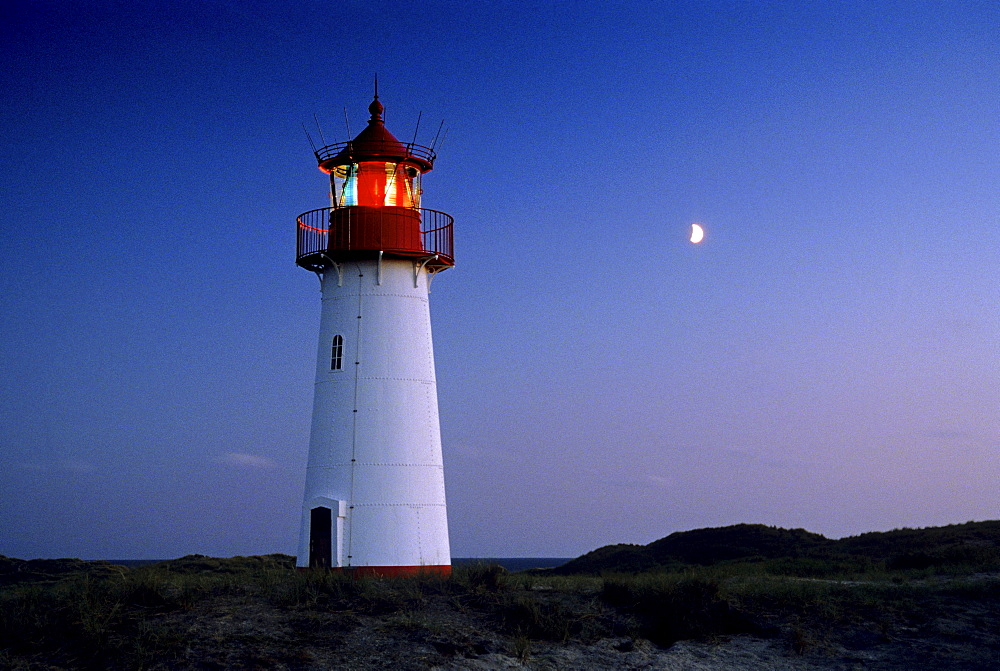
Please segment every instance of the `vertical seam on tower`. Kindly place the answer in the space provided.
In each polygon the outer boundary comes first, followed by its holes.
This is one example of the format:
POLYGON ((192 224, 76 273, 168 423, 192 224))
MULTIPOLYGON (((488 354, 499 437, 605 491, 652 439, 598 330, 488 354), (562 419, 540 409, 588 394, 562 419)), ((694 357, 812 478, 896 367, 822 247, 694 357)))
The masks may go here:
POLYGON ((421 566, 425 564, 425 556, 423 550, 423 534, 420 523, 421 521, 420 517, 421 507, 416 505, 415 509, 416 515, 417 541, 418 560, 421 566))
POLYGON ((358 295, 355 343, 355 366, 352 421, 352 436, 350 472, 350 488, 348 506, 348 546, 347 550, 348 566, 353 565, 353 532, 355 472, 356 466, 357 429, 358 415, 358 392, 359 388, 362 321, 362 282, 363 274, 360 264, 355 264, 358 274, 358 295))

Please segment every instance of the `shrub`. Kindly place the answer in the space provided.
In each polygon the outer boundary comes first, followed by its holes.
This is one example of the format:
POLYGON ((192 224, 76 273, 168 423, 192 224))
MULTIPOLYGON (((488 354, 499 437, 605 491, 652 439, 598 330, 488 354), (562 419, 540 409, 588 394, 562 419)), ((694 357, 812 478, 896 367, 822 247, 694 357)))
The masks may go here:
POLYGON ((666 574, 630 577, 618 576, 606 578, 599 593, 600 598, 607 603, 634 612, 640 622, 640 634, 659 645, 669 645, 679 640, 694 638, 702 638, 725 634, 757 631, 758 627, 726 597, 717 580, 698 574, 666 574))
POLYGON ((503 625, 505 630, 527 638, 563 642, 569 640, 580 628, 580 617, 557 602, 540 600, 532 594, 524 593, 515 593, 502 600, 500 605, 503 625))
POLYGON ((499 592, 507 586, 509 573, 505 568, 497 564, 475 563, 467 567, 455 577, 461 582, 463 582, 474 591, 482 590, 489 592, 499 592))

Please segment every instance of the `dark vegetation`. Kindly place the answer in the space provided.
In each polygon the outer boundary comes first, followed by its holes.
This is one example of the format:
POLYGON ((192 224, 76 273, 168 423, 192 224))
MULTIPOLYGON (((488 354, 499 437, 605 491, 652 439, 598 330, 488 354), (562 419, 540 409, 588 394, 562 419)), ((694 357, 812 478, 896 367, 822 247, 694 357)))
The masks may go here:
MULTIPOLYGON (((934 528, 869 534, 835 541, 804 531, 749 525, 677 533, 645 546, 619 545, 598 549, 557 569, 511 574, 495 564, 457 568, 452 579, 352 579, 342 574, 294 571, 292 556, 276 555, 222 559, 194 555, 135 568, 75 560, 20 560, 0 557, 0 668, 25 669, 243 669, 380 668, 413 669, 503 657, 530 662, 542 651, 612 640, 622 655, 640 644, 665 647, 684 639, 719 641, 740 633, 776 640, 789 655, 837 656, 867 668, 1000 669, 1000 521, 934 528)), ((604 657, 591 668, 598 668, 616 663, 604 657)))
POLYGON ((885 532, 875 532, 834 540, 803 530, 744 524, 725 527, 678 532, 647 545, 615 545, 599 548, 552 570, 557 575, 591 574, 596 575, 612 572, 674 571, 692 566, 716 566, 734 563, 752 564, 763 573, 804 577, 840 576, 877 571, 917 569, 962 570, 1000 570, 1000 520, 920 529, 902 529, 885 532))

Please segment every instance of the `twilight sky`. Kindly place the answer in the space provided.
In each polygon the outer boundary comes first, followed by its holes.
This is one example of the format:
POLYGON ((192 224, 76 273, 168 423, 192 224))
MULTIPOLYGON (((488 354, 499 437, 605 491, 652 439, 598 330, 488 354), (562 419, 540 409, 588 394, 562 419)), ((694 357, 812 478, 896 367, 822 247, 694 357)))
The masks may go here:
POLYGON ((646 543, 678 530, 745 522, 804 528, 830 536, 1000 518, 1000 7, 994 2, 255 2, 13 1, 0 10, 3 193, 0 199, 0 554, 19 557, 145 558, 295 552, 308 442, 320 299, 316 277, 294 265, 296 214, 329 204, 301 124, 334 143, 362 129, 376 71, 390 131, 408 141, 422 110, 417 141, 429 145, 442 118, 448 131, 435 168, 424 180, 424 205, 455 216, 457 267, 434 279, 431 298, 453 556, 574 556, 610 542, 646 543), (686 241, 694 221, 706 228, 704 243, 686 241))

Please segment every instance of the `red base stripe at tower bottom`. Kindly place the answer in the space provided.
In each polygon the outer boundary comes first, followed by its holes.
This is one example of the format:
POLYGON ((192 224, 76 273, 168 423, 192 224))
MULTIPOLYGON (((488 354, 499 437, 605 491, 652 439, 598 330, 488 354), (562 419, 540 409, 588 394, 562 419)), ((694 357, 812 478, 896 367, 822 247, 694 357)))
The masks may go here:
MULTIPOLYGON (((452 572, 452 565, 425 565, 421 566, 369 566, 347 567, 336 567, 329 570, 333 572, 344 573, 356 578, 365 577, 449 577, 452 572)), ((308 571, 313 569, 306 567, 299 567, 298 571, 308 571)))

